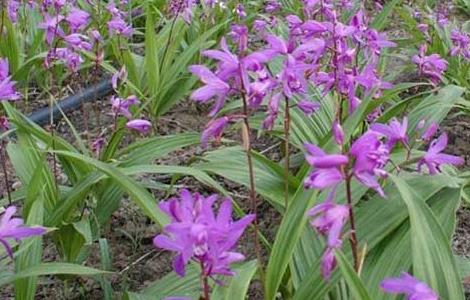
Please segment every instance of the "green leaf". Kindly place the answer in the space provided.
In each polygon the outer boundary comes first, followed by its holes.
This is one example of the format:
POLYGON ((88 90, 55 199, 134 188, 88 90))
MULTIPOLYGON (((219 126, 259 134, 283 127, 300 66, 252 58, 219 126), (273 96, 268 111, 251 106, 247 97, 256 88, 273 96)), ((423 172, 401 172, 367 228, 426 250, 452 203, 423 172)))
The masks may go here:
POLYGON ((274 243, 272 251, 270 256, 266 274, 266 296, 265 298, 269 300, 274 299, 292 255, 294 249, 307 222, 307 212, 315 202, 316 196, 316 192, 312 190, 308 190, 304 191, 303 187, 300 187, 291 202, 286 213, 283 218, 274 243))
POLYGON ((250 282, 256 271, 257 267, 257 262, 254 260, 242 264, 234 268, 236 275, 230 278, 228 277, 221 279, 224 283, 223 285, 216 285, 212 294, 211 299, 218 300, 242 300, 246 299, 248 289, 250 282))
MULTIPOLYGON (((243 185, 249 186, 249 178, 246 154, 240 147, 228 147, 206 153, 203 159, 207 162, 197 163, 194 167, 208 172, 213 173, 243 185)), ((260 154, 253 152, 253 159, 255 182, 257 192, 268 199, 280 211, 284 204, 284 175, 283 168, 260 154)), ((289 176, 290 197, 288 198, 292 199, 294 190, 299 186, 299 182, 294 176, 289 176)))
POLYGON ((199 268, 194 264, 189 264, 186 268, 186 273, 184 277, 179 277, 176 273, 172 272, 166 275, 162 278, 140 292, 138 293, 126 292, 124 299, 131 300, 162 300, 167 297, 172 296, 184 296, 193 299, 197 299, 200 295, 200 289, 199 268))
POLYGON ((396 6, 402 1, 400 0, 393 0, 386 3, 383 8, 378 15, 376 15, 371 24, 371 27, 377 30, 378 31, 382 31, 384 27, 385 27, 387 23, 387 19, 394 11, 395 6, 396 6))
POLYGON ((103 271, 96 269, 80 265, 68 263, 60 263, 52 262, 50 263, 43 263, 16 273, 17 274, 11 274, 0 279, 0 285, 4 285, 12 282, 16 280, 27 278, 40 276, 47 275, 56 275, 63 274, 85 276, 90 276, 102 274, 109 274, 112 272, 103 271))
POLYGON ((409 186, 400 178, 390 173, 390 177, 398 188, 403 200, 408 208, 411 226, 412 245, 413 275, 429 284, 443 299, 463 299, 464 295, 460 279, 451 250, 449 240, 447 239, 443 229, 430 209, 423 201, 415 201, 416 197, 409 186))
POLYGON ((141 208, 146 215, 150 217, 153 221, 162 226, 168 222, 168 217, 157 208, 156 202, 152 195, 134 180, 124 174, 115 167, 77 153, 62 151, 55 151, 57 155, 69 157, 86 163, 101 171, 107 175, 120 185, 120 187, 128 193, 133 201, 141 208))
POLYGON ((416 127, 419 122, 424 119, 428 122, 434 122, 441 123, 448 114, 453 107, 457 104, 461 97, 465 89, 454 85, 448 85, 438 91, 438 93, 430 96, 422 100, 408 115, 409 121, 409 125, 408 127, 412 129, 416 127))
POLYGON ((358 276, 356 272, 353 268, 345 255, 339 251, 335 251, 335 255, 338 261, 338 265, 345 280, 349 288, 352 295, 351 299, 372 300, 368 292, 360 278, 358 276))

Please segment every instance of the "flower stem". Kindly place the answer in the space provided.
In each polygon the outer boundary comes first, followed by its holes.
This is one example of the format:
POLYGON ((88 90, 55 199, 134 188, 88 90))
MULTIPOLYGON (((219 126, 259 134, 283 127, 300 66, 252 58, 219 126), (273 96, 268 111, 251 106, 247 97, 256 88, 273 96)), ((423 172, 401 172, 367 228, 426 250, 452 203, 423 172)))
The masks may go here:
POLYGON ((358 243, 356 234, 355 221, 353 207, 352 199, 351 186, 351 177, 349 176, 348 175, 345 182, 346 186, 346 192, 347 200, 349 208, 349 215, 351 231, 350 239, 350 243, 354 261, 354 268, 358 273, 359 269, 359 268, 358 243))
POLYGON ((249 120, 249 112, 248 105, 245 93, 242 93, 243 107, 244 116, 243 118, 244 124, 246 131, 246 135, 244 138, 244 145, 246 153, 248 165, 249 179, 250 186, 249 195, 250 200, 251 204, 251 208, 252 212, 255 216, 253 223, 254 229, 253 240, 259 268, 260 278, 264 290, 264 275, 263 264, 260 246, 258 236, 259 228, 257 211, 257 207, 256 190, 254 173, 253 168, 252 154, 250 125, 249 120))
POLYGON ((210 288, 208 282, 208 278, 205 272, 203 261, 201 259, 200 263, 201 271, 201 285, 202 291, 201 300, 210 300, 210 288))
POLYGON ((4 174, 5 187, 7 195, 8 201, 10 206, 12 202, 11 196, 11 192, 9 184, 9 180, 6 165, 6 157, 5 152, 4 152, 6 148, 5 145, 5 141, 2 139, 0 142, 0 157, 2 168, 2 170, 4 174))
POLYGON ((285 183, 284 181, 285 187, 284 185, 285 191, 284 189, 285 197, 285 210, 286 212, 288 208, 289 188, 289 173, 290 161, 289 163, 290 157, 289 141, 290 127, 290 112, 289 103, 287 97, 285 99, 285 114, 284 123, 285 145, 285 179, 284 177, 285 183))

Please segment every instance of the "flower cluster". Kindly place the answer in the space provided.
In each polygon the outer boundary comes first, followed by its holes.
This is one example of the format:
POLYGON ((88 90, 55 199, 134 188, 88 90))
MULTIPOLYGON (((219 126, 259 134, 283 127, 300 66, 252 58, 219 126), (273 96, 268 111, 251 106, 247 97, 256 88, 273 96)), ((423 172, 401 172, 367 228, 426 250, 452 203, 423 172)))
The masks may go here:
POLYGON ((470 36, 468 33, 454 29, 451 33, 451 38, 453 45, 453 46, 450 51, 450 55, 453 56, 460 56, 464 58, 468 61, 470 62, 470 36))
POLYGON ((0 58, 0 102, 5 101, 13 101, 17 100, 21 98, 21 94, 18 93, 15 88, 15 82, 11 80, 11 77, 9 73, 9 64, 7 60, 6 59, 0 58))
MULTIPOLYGON (((305 187, 321 190, 331 189, 328 199, 311 210, 309 215, 315 218, 311 225, 323 234, 328 233, 327 247, 322 260, 322 270, 325 278, 328 278, 335 265, 333 250, 341 247, 341 242, 331 242, 339 240, 341 229, 347 219, 347 206, 334 204, 333 199, 337 186, 341 183, 354 178, 361 184, 376 191, 381 196, 386 197, 378 179, 387 177, 386 165, 390 160, 390 153, 399 143, 409 150, 407 130, 408 123, 406 116, 401 123, 395 119, 386 124, 375 123, 371 125, 369 130, 355 140, 347 153, 337 154, 327 154, 320 148, 312 144, 306 144, 307 153, 306 158, 307 162, 313 167, 313 171, 308 175, 305 181, 305 187)), ((418 163, 418 171, 421 171, 423 164, 427 167, 431 175, 439 172, 441 165, 447 164, 456 165, 461 165, 465 161, 459 157, 442 153, 447 145, 447 136, 444 132, 440 137, 431 142, 428 150, 421 158, 418 163)), ((437 130, 437 126, 433 122, 421 137, 424 142, 428 142, 437 130)), ((338 144, 342 145, 342 132, 334 129, 333 134, 338 144)), ((334 128, 339 126, 335 123, 334 128)))
POLYGON ((445 59, 441 58, 438 54, 432 54, 426 57, 426 49, 427 49, 426 45, 422 45, 419 50, 419 54, 412 57, 412 61, 417 65, 420 73, 421 74, 428 77, 433 85, 437 85, 442 81, 443 73, 446 71, 448 63, 445 59))
POLYGON ((316 218, 311 222, 311 226, 317 230, 321 234, 327 236, 326 249, 321 260, 321 272, 324 278, 328 280, 330 277, 332 272, 336 266, 336 260, 334 250, 342 247, 342 229, 348 220, 349 216, 349 206, 336 204, 333 201, 334 191, 324 203, 318 204, 309 211, 309 216, 316 218))
POLYGON ((159 204, 160 209, 170 217, 171 223, 164 228, 163 233, 154 237, 154 243, 156 247, 176 252, 173 264, 174 269, 179 276, 184 276, 186 264, 192 259, 201 265, 203 277, 211 277, 217 274, 230 276, 234 274, 229 267, 231 263, 245 260, 243 255, 232 250, 248 225, 254 220, 255 215, 248 215, 235 222, 232 221, 232 207, 230 199, 226 199, 221 203, 218 215, 215 215, 212 207, 217 199, 217 195, 205 197, 197 193, 192 194, 187 190, 182 190, 179 198, 173 198, 159 204))
POLYGON ((221 50, 205 50, 202 55, 219 61, 214 72, 202 65, 192 66, 189 70, 205 84, 190 96, 195 102, 206 103, 215 98, 215 104, 209 115, 213 117, 220 111, 228 97, 238 96, 245 99, 250 109, 257 109, 263 104, 267 104, 267 115, 262 126, 268 130, 273 128, 278 116, 282 99, 288 105, 297 107, 306 114, 310 115, 320 108, 322 104, 309 98, 309 88, 314 85, 322 87, 323 94, 334 91, 349 102, 349 111, 353 112, 360 103, 360 97, 370 95, 374 97, 380 96, 382 90, 392 88, 391 84, 381 79, 377 71, 377 66, 381 52, 384 48, 395 47, 394 43, 387 40, 386 35, 366 26, 368 21, 363 9, 358 11, 349 24, 343 24, 338 19, 332 3, 324 0, 323 7, 316 1, 306 3, 306 11, 309 18, 305 20, 296 15, 288 15, 285 20, 289 27, 287 39, 265 32, 266 20, 256 20, 253 26, 266 46, 253 52, 248 45, 249 29, 244 25, 232 25, 230 36, 236 48, 236 53, 232 52, 227 41, 223 39, 220 46, 221 50), (362 68, 357 65, 358 53, 361 49, 369 57, 362 68), (282 62, 281 68, 276 72, 268 64, 275 59, 282 62), (321 21, 315 18, 321 14, 321 21))
POLYGON ((111 15, 111 20, 107 23, 110 35, 112 36, 115 35, 124 37, 129 38, 133 35, 134 30, 133 30, 132 26, 125 21, 127 13, 121 10, 116 5, 114 1, 110 1, 107 6, 107 8, 111 15))
POLYGON ((92 48, 92 41, 84 32, 89 23, 90 14, 79 8, 71 2, 54 0, 52 1, 43 1, 40 7, 44 20, 38 27, 46 31, 46 42, 50 47, 46 57, 45 64, 46 68, 50 68, 55 61, 64 62, 68 69, 72 72, 78 71, 79 67, 83 63, 83 59, 80 53, 82 51, 90 51, 92 48))
POLYGON ((42 235, 46 232, 46 229, 42 227, 29 227, 23 226, 23 220, 19 218, 14 218, 13 216, 16 211, 16 206, 9 206, 5 211, 0 218, 0 242, 4 247, 10 257, 13 257, 13 253, 12 249, 8 240, 11 239, 18 241, 25 238, 33 236, 42 235))
MULTIPOLYGON (((128 129, 135 130, 139 132, 144 134, 148 132, 151 128, 151 124, 148 120, 142 119, 134 119, 130 110, 131 107, 139 104, 139 101, 135 95, 131 95, 126 98, 121 98, 116 96, 112 96, 111 99, 112 112, 114 116, 115 120, 120 116, 122 116, 128 119, 126 126, 128 129)), ((111 81, 113 87, 117 93, 119 83, 125 82, 127 77, 127 73, 124 67, 117 72, 113 75, 111 81)))

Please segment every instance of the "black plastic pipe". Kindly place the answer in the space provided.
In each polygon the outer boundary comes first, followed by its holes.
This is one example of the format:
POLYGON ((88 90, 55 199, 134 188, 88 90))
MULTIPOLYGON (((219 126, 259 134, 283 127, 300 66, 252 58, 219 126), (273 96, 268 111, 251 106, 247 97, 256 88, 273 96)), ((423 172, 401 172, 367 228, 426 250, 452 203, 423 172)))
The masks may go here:
MULTIPOLYGON (((93 101, 108 94, 112 91, 112 85, 110 79, 105 79, 100 82, 92 86, 85 89, 78 93, 71 96, 65 98, 56 103, 52 109, 53 120, 59 120, 62 116, 61 112, 66 113, 73 111, 82 106, 80 104, 93 101)), ((34 112, 28 116, 29 119, 39 125, 44 125, 50 123, 50 115, 51 111, 50 107, 45 107, 34 112)))

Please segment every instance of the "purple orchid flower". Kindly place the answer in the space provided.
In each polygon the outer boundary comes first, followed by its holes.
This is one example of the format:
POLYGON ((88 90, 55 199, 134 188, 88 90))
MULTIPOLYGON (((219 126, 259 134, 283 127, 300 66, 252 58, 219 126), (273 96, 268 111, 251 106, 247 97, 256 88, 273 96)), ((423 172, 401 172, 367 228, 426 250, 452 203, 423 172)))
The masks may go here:
POLYGON ((212 138, 216 140, 217 142, 221 139, 223 132, 228 125, 230 120, 230 118, 226 116, 210 121, 207 125, 201 136, 201 147, 203 148, 207 148, 208 141, 212 138))
POLYGON ((244 7, 241 3, 240 3, 236 5, 235 11, 238 17, 244 19, 242 18, 246 18, 247 15, 244 7))
POLYGON ((408 145, 407 129, 408 123, 407 117, 404 117, 402 123, 401 123, 396 119, 391 120, 388 125, 384 124, 376 123, 371 125, 370 129, 379 133, 387 137, 388 141, 387 145, 389 149, 392 149, 396 143, 401 142, 406 146, 408 145))
POLYGON ((21 98, 21 94, 19 93, 15 90, 15 86, 16 82, 12 81, 11 82, 11 77, 9 75, 9 65, 7 59, 1 59, 0 57, 0 102, 5 101, 13 101, 18 100, 21 98))
POLYGON ((339 205, 334 203, 333 199, 335 195, 335 187, 328 195, 326 201, 313 207, 307 214, 314 218, 310 223, 313 228, 320 234, 326 236, 326 248, 321 260, 321 273, 325 280, 329 280, 332 272, 336 266, 336 259, 334 253, 334 249, 340 249, 342 245, 342 230, 349 218, 349 207, 346 205, 339 205))
POLYGON ((432 122, 429 126, 424 132, 421 138, 425 141, 427 142, 431 140, 431 139, 436 133, 439 128, 439 124, 436 122, 432 122))
POLYGON ((88 42, 88 37, 84 35, 76 33, 71 34, 64 37, 64 41, 66 42, 69 47, 75 50, 84 50, 89 51, 92 49, 92 45, 88 42))
POLYGON ((13 252, 11 247, 7 239, 14 239, 18 241, 25 238, 33 236, 43 235, 46 231, 46 229, 42 227, 29 227, 23 226, 23 220, 19 218, 13 218, 13 216, 17 210, 15 206, 8 207, 0 218, 0 243, 3 245, 9 256, 13 258, 13 252))
POLYGON ((434 86, 438 84, 442 81, 443 74, 447 68, 448 62, 437 54, 432 54, 429 56, 425 56, 426 50, 426 46, 422 45, 419 51, 419 55, 414 55, 411 60, 417 65, 420 73, 426 76, 428 76, 434 86))
POLYGON ((132 115, 129 109, 132 106, 140 103, 137 98, 136 96, 132 95, 125 99, 123 99, 113 96, 111 98, 112 110, 115 115, 121 115, 131 120, 132 116, 132 115))
POLYGON ((72 8, 70 12, 65 19, 68 23, 69 24, 72 31, 75 32, 87 26, 90 16, 88 13, 75 7, 73 8, 72 8))
POLYGON ((133 119, 135 120, 131 120, 126 123, 126 127, 129 129, 135 130, 143 134, 146 134, 151 129, 152 125, 148 120, 140 119, 133 119))
POLYGON ((381 142, 381 134, 377 132, 369 130, 352 144, 349 154, 355 158, 354 165, 352 169, 354 177, 362 184, 377 191, 382 197, 386 197, 380 185, 376 179, 376 177, 383 177, 387 176, 387 172, 383 168, 389 159, 389 148, 381 142))
POLYGON ((334 187, 344 180, 344 176, 339 168, 342 166, 347 165, 349 160, 347 156, 339 154, 327 154, 320 148, 312 144, 304 144, 309 154, 305 157, 308 163, 315 168, 313 172, 309 174, 304 183, 305 188, 309 188, 324 189, 330 187, 334 187))
POLYGON ((100 137, 97 137, 92 143, 92 149, 94 153, 99 154, 104 146, 106 142, 104 138, 100 137))
POLYGON ((460 31, 456 29, 454 29, 451 33, 451 38, 453 45, 453 46, 450 51, 450 55, 453 56, 460 55, 467 59, 468 60, 470 60, 470 35, 462 31, 460 31))
POLYGON ((437 174, 440 170, 440 166, 444 164, 459 165, 463 164, 465 162, 463 158, 447 154, 441 153, 447 146, 448 138, 446 133, 442 133, 440 137, 434 140, 431 144, 427 152, 418 163, 418 171, 421 171, 422 165, 426 165, 431 175, 437 174))
POLYGON ((332 131, 334 139, 337 145, 343 145, 344 143, 344 132, 341 125, 338 121, 335 120, 333 123, 332 127, 332 131))
POLYGON ((280 102, 282 97, 282 93, 276 93, 276 94, 272 96, 268 103, 268 114, 264 121, 263 122, 263 128, 267 130, 272 130, 273 127, 278 115, 280 102))
POLYGON ((125 66, 123 66, 118 72, 114 73, 111 80, 113 89, 116 90, 117 90, 118 86, 118 82, 124 82, 127 78, 127 72, 125 66))
POLYGON ((205 197, 197 193, 192 194, 187 190, 182 190, 179 198, 173 198, 159 204, 160 209, 171 217, 171 223, 164 228, 163 233, 154 237, 154 243, 156 247, 176 252, 173 264, 175 272, 181 276, 185 276, 185 266, 191 260, 200 262, 204 276, 211 277, 217 274, 229 276, 235 275, 230 268, 231 263, 244 260, 244 256, 240 253, 232 251, 245 229, 254 219, 255 215, 248 215, 235 222, 231 221, 232 207, 230 199, 225 199, 220 206, 219 212, 216 217, 212 208, 217 199, 217 195, 205 197))
POLYGON ((59 15, 52 17, 49 15, 47 13, 44 17, 44 22, 39 24, 38 26, 40 29, 44 29, 46 32, 46 41, 48 45, 51 45, 56 35, 60 36, 64 36, 64 33, 62 29, 62 28, 57 24, 61 22, 65 19, 63 15, 59 15))
POLYGON ((117 17, 115 16, 107 23, 109 31, 110 31, 110 35, 120 35, 129 38, 132 36, 134 30, 133 30, 132 26, 128 25, 121 17, 117 17))
POLYGON ((321 104, 317 102, 313 102, 306 100, 302 100, 297 103, 297 106, 305 115, 310 116, 321 108, 321 104))
POLYGON ((377 98, 381 96, 381 91, 384 89, 389 89, 394 88, 392 84, 384 81, 379 78, 376 73, 376 64, 370 64, 366 66, 361 74, 355 77, 355 81, 365 88, 365 92, 367 93, 375 89, 375 97, 377 98))
POLYGON ((400 277, 390 278, 383 280, 380 285, 381 288, 384 292, 394 294, 406 294, 406 300, 438 300, 439 298, 437 294, 425 283, 418 280, 416 278, 405 272, 402 272, 400 277))
POLYGON ((198 102, 205 103, 211 99, 216 98, 216 102, 214 107, 210 113, 210 116, 214 116, 222 107, 225 102, 225 98, 230 90, 230 86, 225 82, 213 73, 206 67, 202 65, 194 65, 189 68, 190 72, 197 76, 205 85, 198 89, 193 92, 190 97, 193 100, 198 102))
POLYGON ((9 20, 14 24, 15 23, 18 21, 18 10, 20 6, 20 2, 16 0, 8 0, 7 5, 7 12, 9 20))

